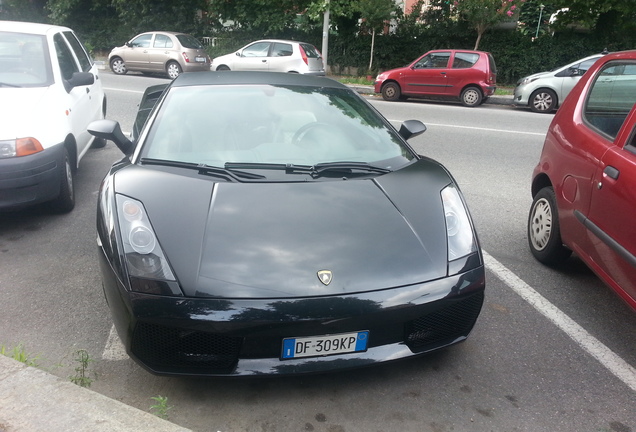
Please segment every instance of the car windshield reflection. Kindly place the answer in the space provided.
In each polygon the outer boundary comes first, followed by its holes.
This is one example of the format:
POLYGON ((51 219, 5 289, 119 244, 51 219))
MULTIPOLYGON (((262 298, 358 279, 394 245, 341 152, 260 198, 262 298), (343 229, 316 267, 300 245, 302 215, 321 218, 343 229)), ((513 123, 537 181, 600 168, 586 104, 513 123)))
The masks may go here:
MULTIPOLYGON (((250 164, 252 169, 261 169, 266 164, 299 165, 313 167, 326 163, 341 162, 364 164, 375 167, 374 174, 380 174, 399 168, 415 158, 390 126, 385 123, 365 101, 349 90, 299 86, 245 85, 239 86, 193 86, 172 88, 159 109, 142 144, 141 158, 168 160, 222 167, 238 163, 243 167, 250 164)), ((352 168, 360 171, 361 164, 352 168)))

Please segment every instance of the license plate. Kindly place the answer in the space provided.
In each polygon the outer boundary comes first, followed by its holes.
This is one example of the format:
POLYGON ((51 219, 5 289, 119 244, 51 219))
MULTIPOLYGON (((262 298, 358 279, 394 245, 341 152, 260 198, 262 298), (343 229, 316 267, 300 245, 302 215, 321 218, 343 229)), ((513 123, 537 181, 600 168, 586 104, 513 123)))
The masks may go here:
POLYGON ((307 357, 323 356, 337 354, 367 351, 369 331, 360 331, 356 332, 339 334, 307 337, 287 338, 283 339, 282 359, 289 359, 307 357))
POLYGON ((195 61, 198 62, 206 62, 206 58, 204 57, 195 57, 195 61))

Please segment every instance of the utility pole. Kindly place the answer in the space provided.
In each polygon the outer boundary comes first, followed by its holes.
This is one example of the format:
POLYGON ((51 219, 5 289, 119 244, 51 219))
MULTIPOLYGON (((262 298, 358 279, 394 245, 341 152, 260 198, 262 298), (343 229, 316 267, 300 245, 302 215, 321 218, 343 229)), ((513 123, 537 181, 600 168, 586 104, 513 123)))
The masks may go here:
POLYGON ((329 4, 329 0, 326 0, 326 9, 324 13, 323 26, 322 43, 322 47, 321 51, 323 58, 323 62, 326 74, 328 70, 327 60, 328 62, 328 48, 329 30, 330 24, 329 26, 330 17, 329 4))

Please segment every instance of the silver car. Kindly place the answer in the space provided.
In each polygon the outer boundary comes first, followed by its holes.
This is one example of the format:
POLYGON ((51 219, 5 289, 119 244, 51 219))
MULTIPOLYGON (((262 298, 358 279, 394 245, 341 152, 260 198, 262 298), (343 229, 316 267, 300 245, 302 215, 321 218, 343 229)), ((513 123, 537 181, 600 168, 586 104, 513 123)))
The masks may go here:
POLYGON ((264 71, 298 73, 308 75, 325 76, 325 71, 321 55, 314 45, 303 42, 284 40, 261 40, 253 42, 233 53, 218 57, 213 59, 211 69, 215 71, 239 70, 246 71, 264 71))
POLYGON ((124 45, 113 49, 109 55, 109 64, 112 71, 116 74, 125 74, 129 71, 140 71, 146 73, 165 73, 172 79, 176 78, 181 72, 204 71, 209 71, 211 60, 201 43, 191 35, 176 32, 156 31, 139 34, 124 45))
POLYGON ((544 113, 549 113, 558 107, 564 100, 581 77, 603 54, 596 54, 576 61, 567 65, 548 72, 541 72, 525 77, 518 81, 514 93, 514 97, 513 101, 515 105, 528 106, 535 112, 544 113))

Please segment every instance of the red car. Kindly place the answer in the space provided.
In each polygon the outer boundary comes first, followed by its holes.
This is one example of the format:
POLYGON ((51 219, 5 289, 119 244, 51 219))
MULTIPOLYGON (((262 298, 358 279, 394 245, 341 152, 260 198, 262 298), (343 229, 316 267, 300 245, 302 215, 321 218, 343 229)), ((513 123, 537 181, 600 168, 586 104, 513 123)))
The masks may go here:
POLYGON ((580 80, 556 114, 549 128, 539 163, 534 171, 531 188, 533 199, 528 221, 528 238, 531 251, 538 260, 549 265, 555 265, 568 258, 573 251, 607 284, 632 307, 636 308, 636 192, 636 50, 610 54, 599 59, 580 80))
POLYGON ((413 97, 430 97, 459 99, 464 105, 469 107, 478 106, 494 93, 496 86, 496 77, 497 71, 493 56, 487 52, 464 50, 434 50, 425 54, 407 66, 380 73, 375 79, 375 93, 381 93, 385 100, 393 101, 413 97))

